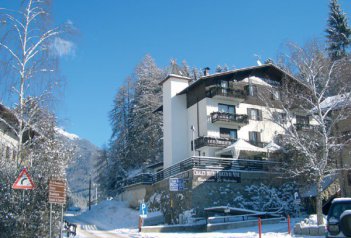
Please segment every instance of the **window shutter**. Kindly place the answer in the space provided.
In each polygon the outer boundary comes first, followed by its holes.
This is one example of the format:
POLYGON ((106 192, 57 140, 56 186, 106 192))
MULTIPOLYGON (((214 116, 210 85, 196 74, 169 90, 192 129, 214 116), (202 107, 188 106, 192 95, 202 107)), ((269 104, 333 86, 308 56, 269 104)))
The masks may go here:
POLYGON ((247 112, 249 120, 250 119, 252 119, 251 114, 251 109, 249 108, 247 108, 247 112))
POLYGON ((256 132, 257 134, 257 142, 261 142, 261 133, 260 132, 256 132))
POLYGON ((252 88, 253 96, 258 96, 258 89, 256 85, 252 85, 252 88))
POLYGON ((244 88, 244 89, 246 93, 246 95, 250 96, 248 95, 250 95, 249 89, 249 85, 245 85, 244 88))
POLYGON ((252 141, 252 136, 253 138, 252 132, 249 131, 249 141, 252 141))
POLYGON ((258 110, 258 120, 262 121, 262 110, 258 110))

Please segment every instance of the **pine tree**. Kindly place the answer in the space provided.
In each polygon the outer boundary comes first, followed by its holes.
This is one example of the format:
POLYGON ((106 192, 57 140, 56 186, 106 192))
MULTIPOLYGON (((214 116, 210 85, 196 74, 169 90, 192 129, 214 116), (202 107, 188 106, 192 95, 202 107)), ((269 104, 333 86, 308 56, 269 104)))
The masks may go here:
POLYGON ((129 160, 132 166, 139 165, 143 163, 152 163, 161 156, 162 148, 162 118, 160 114, 152 113, 161 103, 162 92, 159 83, 164 75, 162 70, 158 68, 151 56, 146 55, 142 62, 136 67, 134 76, 136 84, 131 118, 130 131, 132 137, 131 140, 130 145, 132 145, 132 154, 129 160))
POLYGON ((332 60, 336 60, 346 56, 346 50, 351 43, 351 30, 348 24, 346 14, 342 10, 337 0, 331 0, 329 5, 330 9, 329 17, 328 22, 328 27, 326 30, 327 36, 328 48, 329 55, 332 60))

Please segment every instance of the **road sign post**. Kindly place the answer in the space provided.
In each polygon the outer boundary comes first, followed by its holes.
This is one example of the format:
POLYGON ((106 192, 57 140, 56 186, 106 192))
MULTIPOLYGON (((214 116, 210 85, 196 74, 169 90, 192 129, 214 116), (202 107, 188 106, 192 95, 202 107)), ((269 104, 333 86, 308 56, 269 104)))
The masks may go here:
POLYGON ((30 176, 26 168, 23 168, 16 180, 12 186, 13 190, 14 189, 31 190, 35 188, 35 185, 30 176))
POLYGON ((60 204, 62 209, 61 220, 60 233, 60 237, 62 237, 63 216, 63 207, 66 202, 66 183, 64 180, 56 179, 50 179, 49 182, 49 195, 48 199, 50 204, 50 238, 52 237, 52 228, 51 230, 52 224, 51 214, 52 212, 52 204, 60 204))

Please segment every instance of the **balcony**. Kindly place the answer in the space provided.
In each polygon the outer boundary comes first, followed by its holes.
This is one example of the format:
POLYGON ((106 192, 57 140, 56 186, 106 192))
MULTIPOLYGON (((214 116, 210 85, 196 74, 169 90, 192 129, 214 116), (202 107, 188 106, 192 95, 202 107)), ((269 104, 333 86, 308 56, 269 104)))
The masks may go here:
POLYGON ((313 130, 317 128, 317 126, 304 123, 298 123, 294 124, 294 125, 297 131, 306 131, 313 130))
POLYGON ((233 114, 229 113, 221 112, 214 112, 210 114, 211 118, 211 122, 214 123, 220 123, 231 124, 235 124, 241 126, 248 124, 248 116, 246 115, 233 114))
MULTIPOLYGON (((207 137, 200 137, 196 139, 195 140, 195 149, 198 149, 205 146, 216 147, 226 147, 230 145, 236 141, 236 139, 226 138, 207 137)), ((191 143, 191 147, 193 150, 193 146, 191 143)))
POLYGON ((139 184, 150 185, 179 174, 180 173, 188 171, 192 172, 197 169, 204 169, 214 171, 224 171, 222 172, 230 171, 243 172, 247 171, 266 172, 271 172, 278 173, 282 171, 281 168, 282 164, 278 162, 258 160, 242 159, 231 159, 208 157, 203 157, 195 156, 184 160, 154 174, 140 174, 136 176, 122 181, 121 186, 124 190, 124 188, 132 185, 139 184))
POLYGON ((245 92, 243 90, 239 90, 230 88, 225 88, 218 86, 210 88, 206 93, 206 96, 210 98, 216 98, 228 100, 228 99, 233 100, 237 102, 242 102, 245 100, 246 96, 245 92))
POLYGON ((267 142, 255 141, 248 141, 249 143, 257 147, 263 148, 269 144, 267 142))

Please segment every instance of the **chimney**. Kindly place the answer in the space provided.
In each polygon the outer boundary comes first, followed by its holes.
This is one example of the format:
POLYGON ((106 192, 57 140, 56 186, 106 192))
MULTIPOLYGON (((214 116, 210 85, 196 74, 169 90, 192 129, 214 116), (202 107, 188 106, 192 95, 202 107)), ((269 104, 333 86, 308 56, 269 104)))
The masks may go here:
POLYGON ((210 75, 210 71, 209 73, 210 69, 209 67, 205 67, 203 70, 204 76, 209 76, 210 75))

